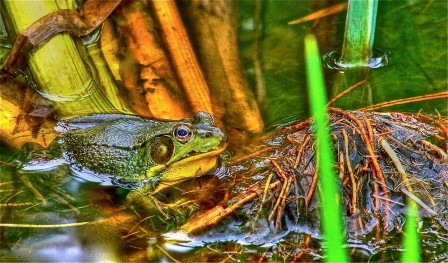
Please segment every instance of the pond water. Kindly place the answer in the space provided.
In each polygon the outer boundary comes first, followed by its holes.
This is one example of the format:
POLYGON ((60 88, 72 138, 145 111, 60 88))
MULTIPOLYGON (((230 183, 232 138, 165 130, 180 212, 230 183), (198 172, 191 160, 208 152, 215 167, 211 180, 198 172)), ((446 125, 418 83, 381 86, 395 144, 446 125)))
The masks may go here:
MULTIPOLYGON (((105 186, 76 177, 67 167, 60 167, 44 172, 31 172, 30 177, 45 199, 45 203, 37 199, 35 193, 24 185, 18 178, 14 167, 4 164, 1 168, 1 223, 28 224, 32 227, 5 226, 1 228, 1 261, 247 261, 290 261, 302 249, 301 244, 311 237, 307 253, 300 261, 322 261, 322 249, 320 245, 320 234, 309 226, 301 226, 291 231, 280 231, 275 235, 255 236, 233 235, 229 229, 216 229, 197 236, 183 236, 176 232, 176 227, 194 217, 196 213, 210 209, 226 196, 225 191, 215 185, 220 185, 218 177, 211 175, 177 186, 177 189, 200 189, 197 203, 188 203, 182 193, 169 193, 162 197, 166 200, 175 200, 180 209, 170 207, 164 212, 155 207, 154 214, 142 212, 126 201, 127 190, 111 186, 105 186)), ((288 25, 289 22, 340 1, 261 1, 260 24, 254 25, 254 1, 239 1, 239 29, 241 55, 245 72, 254 90, 261 80, 266 88, 265 102, 262 111, 267 128, 305 119, 309 115, 308 108, 303 39, 308 32, 316 33, 322 55, 341 50, 345 20, 345 11, 329 17, 296 25, 288 25), (256 78, 252 54, 254 42, 253 36, 255 26, 260 30, 258 58, 261 64, 262 79, 256 78)), ((374 103, 446 91, 448 84, 447 19, 448 1, 405 1, 392 0, 379 2, 374 47, 386 51, 391 59, 386 66, 364 72, 374 103)), ((379 237, 373 232, 364 236, 359 240, 349 239, 348 246, 352 261, 400 261, 402 233, 398 230, 393 230, 385 237, 379 237)), ((435 230, 432 220, 423 220, 420 227, 423 261, 439 262, 448 260, 447 244, 448 237, 444 229, 435 230)), ((419 112, 447 115, 447 99, 441 99, 395 106, 381 110, 388 111, 419 112)), ((328 92, 332 93, 340 77, 349 73, 327 68, 325 74, 328 92)), ((367 102, 357 100, 356 95, 340 102, 336 106, 347 109, 356 109, 367 102)), ((1 146, 0 160, 9 163, 18 156, 5 146, 1 146)), ((236 229, 241 222, 229 222, 227 227, 236 229)))

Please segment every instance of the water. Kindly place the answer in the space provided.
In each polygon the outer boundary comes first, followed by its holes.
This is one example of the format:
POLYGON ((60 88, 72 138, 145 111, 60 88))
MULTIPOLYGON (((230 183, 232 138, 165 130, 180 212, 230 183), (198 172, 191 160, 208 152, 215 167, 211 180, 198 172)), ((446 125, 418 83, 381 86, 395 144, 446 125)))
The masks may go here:
MULTIPOLYGON (((57 182, 53 174, 39 174, 38 181, 46 189, 47 203, 43 205, 36 201, 34 193, 25 187, 15 174, 12 167, 1 165, 1 204, 14 203, 18 206, 3 206, 2 223, 57 225, 70 223, 93 222, 87 225, 59 228, 34 228, 2 227, 1 261, 27 260, 32 261, 146 261, 169 261, 173 258, 184 261, 247 261, 263 259, 284 260, 290 254, 298 253, 306 239, 313 232, 302 229, 295 232, 283 233, 262 245, 244 242, 244 237, 225 235, 199 238, 175 236, 176 226, 192 218, 198 211, 194 204, 182 203, 187 212, 170 210, 168 214, 173 217, 169 220, 161 213, 146 214, 125 204, 127 191, 114 187, 107 187, 77 179, 72 172, 64 168, 56 173, 57 182), (52 188, 47 185, 57 185, 63 188, 52 188)), ((242 57, 246 74, 254 87, 255 81, 251 52, 253 28, 257 27, 263 32, 260 41, 260 58, 267 95, 264 116, 268 126, 288 122, 305 118, 309 112, 306 94, 306 80, 303 55, 303 36, 311 31, 318 35, 322 57, 342 47, 342 32, 345 18, 343 13, 313 22, 290 26, 286 23, 318 9, 322 1, 264 1, 261 25, 253 25, 252 1, 239 1, 240 9, 239 19, 242 57)), ((386 66, 372 69, 367 80, 373 88, 374 103, 445 91, 447 86, 447 31, 447 5, 446 1, 380 1, 374 46, 392 58, 386 66)), ((350 239, 348 244, 353 261, 388 261, 399 260, 401 251, 401 234, 395 230, 386 240, 370 236, 361 241, 350 239)), ((446 246, 447 234, 430 229, 431 222, 424 221, 421 233, 424 260, 438 262, 447 260, 446 246)), ((393 110, 446 114, 446 99, 396 106, 393 110)), ((202 209, 206 210, 217 204, 223 197, 222 189, 215 189, 216 181, 208 185, 208 204, 203 197, 202 209), (218 194, 212 199, 210 193, 218 194)), ((318 237, 314 234, 303 260, 322 260, 322 252, 318 237)), ((325 72, 328 88, 332 87, 334 79, 340 68, 329 67, 325 72)), ((1 155, 3 161, 9 161, 13 153, 3 145, 1 155)), ((204 177, 201 182, 205 184, 217 178, 204 177)), ((188 183, 185 189, 194 189, 188 183)))
POLYGON ((322 56, 322 61, 323 67, 332 70, 344 71, 346 68, 359 67, 369 67, 367 68, 375 69, 387 66, 391 57, 390 52, 379 49, 374 49, 372 53, 372 57, 367 64, 351 64, 340 60, 341 52, 338 50, 331 51, 327 53, 322 56))
MULTIPOLYGON (((446 1, 379 1, 374 48, 374 58, 381 58, 381 62, 373 61, 374 65, 384 65, 388 59, 387 66, 372 69, 367 76, 367 84, 373 87, 373 104, 386 101, 445 91, 447 86, 447 32, 441 28, 446 28, 446 20, 447 5, 446 1)), ((345 19, 345 12, 310 22, 288 26, 288 22, 307 15, 311 12, 326 7, 324 1, 266 1, 263 7, 260 44, 260 60, 263 72, 263 79, 267 88, 266 102, 267 106, 263 114, 268 125, 276 123, 286 117, 295 114, 303 118, 308 112, 305 69, 303 49, 303 37, 310 32, 316 33, 322 58, 329 54, 333 57, 335 53, 342 48, 345 19)), ((253 26, 247 26, 252 19, 252 1, 242 1, 240 5, 241 35, 241 44, 242 56, 247 75, 252 83, 256 83, 251 56, 253 26)), ((433 112, 438 111, 446 114, 446 100, 437 100, 397 106, 382 110, 393 110, 409 112, 433 112)), ((330 61, 331 67, 325 70, 327 90, 331 90, 340 68, 331 69, 335 63, 330 61)), ((342 108, 351 108, 350 105, 341 105, 342 108)))

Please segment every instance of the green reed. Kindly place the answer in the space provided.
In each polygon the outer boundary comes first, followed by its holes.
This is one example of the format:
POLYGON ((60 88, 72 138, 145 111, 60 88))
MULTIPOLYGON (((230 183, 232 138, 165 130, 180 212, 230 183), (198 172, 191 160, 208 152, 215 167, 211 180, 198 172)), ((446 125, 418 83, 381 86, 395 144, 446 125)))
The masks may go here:
MULTIPOLYGON (((363 67, 367 69, 366 65, 368 64, 372 54, 375 32, 376 19, 378 6, 378 0, 349 0, 346 21, 344 36, 344 40, 341 54, 340 61, 349 67, 343 75, 344 83, 356 82, 359 81, 359 76, 363 75, 363 69, 360 70, 356 67, 363 67), (347 79, 353 78, 352 81, 347 79)), ((418 209, 417 205, 413 200, 409 200, 407 206, 408 213, 406 218, 405 235, 403 242, 404 251, 402 257, 402 262, 417 262, 419 259, 419 251, 418 220, 418 209)), ((353 93, 345 100, 353 100, 353 98, 360 97, 360 93, 371 93, 371 91, 363 91, 359 88, 357 93, 353 93)), ((371 89, 368 86, 364 88, 371 89)))
POLYGON ((378 0, 365 0, 361 1, 357 0, 349 0, 347 13, 342 52, 340 60, 346 65, 359 66, 363 66, 367 65, 372 55, 372 51, 374 40, 378 0))
POLYGON ((330 136, 327 116, 325 87, 319 52, 316 40, 312 34, 305 37, 305 60, 306 58, 309 98, 311 110, 314 119, 315 135, 317 143, 317 158, 316 167, 319 166, 319 187, 323 190, 319 192, 320 200, 320 211, 322 219, 322 228, 326 245, 324 251, 327 262, 348 262, 345 241, 345 230, 343 225, 339 192, 339 188, 337 183, 337 177, 333 165, 334 162, 330 136))
POLYGON ((419 214, 418 207, 417 203, 413 200, 409 199, 407 203, 407 215, 405 225, 404 233, 405 235, 403 241, 403 252, 401 260, 403 262, 419 262, 420 258, 420 248, 418 230, 418 222, 419 214))
MULTIPOLYGON (((342 47, 341 54, 338 60, 339 65, 343 68, 344 73, 337 75, 333 84, 331 95, 335 96, 343 91, 347 88, 364 79, 368 78, 370 70, 368 65, 373 54, 373 48, 375 32, 378 0, 349 0, 348 4, 344 35, 343 43, 342 47)), ((351 105, 350 108, 355 109, 373 104, 373 90, 368 81, 340 99, 335 105, 351 105)))

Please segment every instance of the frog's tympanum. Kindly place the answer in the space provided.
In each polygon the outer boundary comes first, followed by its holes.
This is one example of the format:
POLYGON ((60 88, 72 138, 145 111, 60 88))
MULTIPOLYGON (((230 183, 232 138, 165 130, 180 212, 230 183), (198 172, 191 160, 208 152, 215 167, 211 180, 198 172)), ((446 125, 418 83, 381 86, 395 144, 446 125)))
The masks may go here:
POLYGON ((205 174, 216 166, 219 154, 224 150, 227 143, 227 137, 220 129, 215 126, 211 115, 204 112, 198 112, 194 117, 175 121, 159 121, 141 118, 136 116, 117 114, 100 114, 80 117, 61 122, 58 128, 63 134, 56 142, 58 146, 62 151, 62 157, 71 165, 80 170, 90 170, 97 174, 102 174, 132 182, 157 181, 181 181, 196 176, 205 174))

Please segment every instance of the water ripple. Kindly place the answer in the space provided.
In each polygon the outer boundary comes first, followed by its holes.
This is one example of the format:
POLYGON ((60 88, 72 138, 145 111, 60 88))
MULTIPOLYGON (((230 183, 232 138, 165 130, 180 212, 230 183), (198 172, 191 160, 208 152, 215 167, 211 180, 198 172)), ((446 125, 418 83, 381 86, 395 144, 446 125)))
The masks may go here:
POLYGON ((360 67, 379 68, 386 66, 389 62, 391 58, 391 52, 386 50, 378 49, 380 48, 375 48, 371 57, 368 63, 348 63, 344 61, 340 60, 341 54, 341 50, 334 50, 327 53, 323 56, 323 65, 325 68, 338 70, 343 71, 348 68, 360 67))

